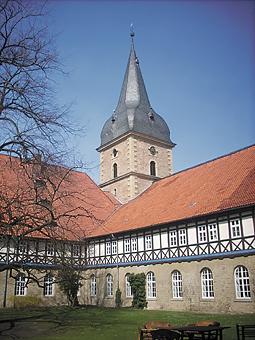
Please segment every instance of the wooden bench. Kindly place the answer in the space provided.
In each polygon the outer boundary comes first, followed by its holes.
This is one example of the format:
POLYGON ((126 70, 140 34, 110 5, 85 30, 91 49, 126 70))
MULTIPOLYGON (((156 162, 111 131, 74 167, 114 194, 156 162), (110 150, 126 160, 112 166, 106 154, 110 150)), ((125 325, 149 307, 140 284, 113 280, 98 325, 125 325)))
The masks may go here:
POLYGON ((255 325, 241 325, 237 324, 236 326, 237 336, 237 340, 255 339, 255 325))

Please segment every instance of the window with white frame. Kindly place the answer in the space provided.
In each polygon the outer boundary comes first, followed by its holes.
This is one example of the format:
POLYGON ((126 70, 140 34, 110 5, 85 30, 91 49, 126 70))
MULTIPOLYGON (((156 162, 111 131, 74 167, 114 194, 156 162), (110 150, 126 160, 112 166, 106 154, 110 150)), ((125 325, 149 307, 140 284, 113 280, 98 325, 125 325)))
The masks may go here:
POLYGON ((241 236, 240 220, 239 219, 235 219, 230 221, 231 235, 232 238, 236 238, 241 236))
POLYGON ((172 272, 172 294, 173 298, 179 299, 183 297, 182 284, 182 276, 180 272, 176 270, 172 272))
POLYGON ((89 243, 88 250, 88 256, 90 257, 94 257, 95 255, 95 247, 93 243, 91 243, 90 245, 89 243))
POLYGON ((201 225, 203 226, 198 226, 198 239, 200 243, 206 242, 207 240, 207 234, 206 225, 201 225))
POLYGON ((136 252, 137 250, 137 238, 136 237, 132 237, 131 240, 131 246, 132 252, 136 252))
POLYGON ((90 295, 92 296, 96 296, 97 294, 97 284, 95 275, 92 275, 90 281, 90 295))
POLYGON ((106 293, 108 297, 112 297, 113 295, 113 276, 110 274, 109 273, 106 277, 106 293))
POLYGON ((234 274, 235 280, 235 284, 236 298, 241 299, 250 299, 251 297, 250 282, 249 278, 249 274, 247 268, 243 266, 239 266, 235 268, 234 274))
POLYGON ((115 240, 116 241, 112 241, 112 254, 117 254, 117 241, 115 240))
POLYGON ((18 274, 15 279, 15 295, 18 296, 22 296, 26 295, 26 279, 24 274, 18 274))
POLYGON ((182 245, 186 245, 187 241, 186 233, 186 229, 180 229, 179 232, 179 243, 180 247, 182 245))
POLYGON ((72 253, 73 257, 79 257, 80 255, 80 245, 76 244, 73 244, 72 249, 72 253))
POLYGON ((146 235, 145 238, 145 250, 151 250, 152 248, 152 236, 150 235, 146 235))
POLYGON ((53 296, 53 282, 54 280, 52 275, 51 274, 47 274, 44 278, 44 285, 43 290, 44 296, 53 296))
POLYGON ((218 239, 218 233, 217 224, 215 223, 211 224, 209 224, 208 227, 209 241, 217 241, 218 239))
POLYGON ((47 243, 46 246, 46 255, 49 256, 53 256, 54 254, 54 245, 51 243, 47 243))
POLYGON ((208 268, 204 268, 201 272, 201 278, 202 294, 202 298, 206 298, 210 299, 214 298, 214 293, 213 280, 213 276, 212 271, 208 268))
POLYGON ((106 242, 106 255, 111 255, 111 242, 106 242))
POLYGON ((130 238, 126 238, 128 239, 125 239, 124 243, 124 247, 125 253, 129 253, 130 251, 130 238))
POLYGON ((174 247, 177 246, 177 232, 175 231, 170 231, 170 247, 174 247))
POLYGON ((156 281, 155 274, 153 272, 149 272, 147 275, 147 298, 156 298, 156 281))
POLYGON ((129 298, 133 297, 132 290, 129 280, 129 274, 126 274, 125 279, 125 287, 126 297, 129 298))
POLYGON ((25 254, 27 251, 28 247, 27 242, 23 241, 20 241, 18 245, 18 252, 21 254, 25 254))

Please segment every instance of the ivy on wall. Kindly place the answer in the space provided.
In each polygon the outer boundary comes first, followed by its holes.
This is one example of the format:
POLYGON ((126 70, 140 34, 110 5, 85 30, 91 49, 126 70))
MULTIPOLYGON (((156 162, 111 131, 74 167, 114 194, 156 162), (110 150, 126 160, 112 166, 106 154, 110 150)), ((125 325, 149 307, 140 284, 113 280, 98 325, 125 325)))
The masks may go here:
POLYGON ((132 305, 134 308, 143 309, 147 307, 146 294, 146 277, 144 273, 139 273, 137 274, 130 274, 129 277, 129 281, 131 286, 133 297, 132 305))

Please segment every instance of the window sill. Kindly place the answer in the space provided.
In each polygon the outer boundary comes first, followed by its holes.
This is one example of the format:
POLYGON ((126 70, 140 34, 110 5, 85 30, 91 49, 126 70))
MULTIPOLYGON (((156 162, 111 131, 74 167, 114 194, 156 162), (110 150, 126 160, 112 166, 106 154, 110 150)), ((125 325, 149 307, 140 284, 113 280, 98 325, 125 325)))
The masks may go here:
POLYGON ((149 301, 153 301, 157 300, 157 297, 150 297, 145 300, 149 301))
POLYGON ((183 298, 171 298, 171 301, 183 301, 183 298))
POLYGON ((249 303, 253 302, 251 298, 238 298, 234 299, 234 301, 235 302, 249 303))

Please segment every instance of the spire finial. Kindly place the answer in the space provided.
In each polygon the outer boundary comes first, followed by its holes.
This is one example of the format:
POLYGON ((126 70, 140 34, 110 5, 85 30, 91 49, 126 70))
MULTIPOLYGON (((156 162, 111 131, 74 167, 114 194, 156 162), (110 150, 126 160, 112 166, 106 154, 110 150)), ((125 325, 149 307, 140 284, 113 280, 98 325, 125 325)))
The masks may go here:
POLYGON ((134 27, 133 23, 131 23, 130 28, 130 35, 133 41, 133 39, 134 35, 135 37, 134 27))

